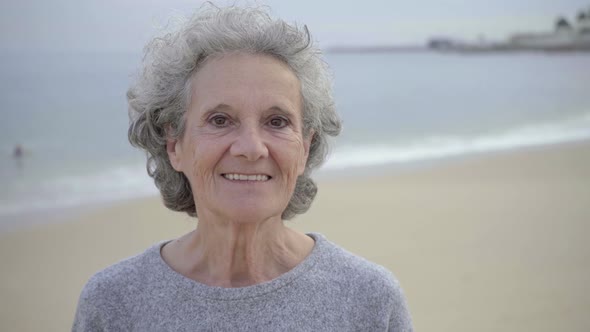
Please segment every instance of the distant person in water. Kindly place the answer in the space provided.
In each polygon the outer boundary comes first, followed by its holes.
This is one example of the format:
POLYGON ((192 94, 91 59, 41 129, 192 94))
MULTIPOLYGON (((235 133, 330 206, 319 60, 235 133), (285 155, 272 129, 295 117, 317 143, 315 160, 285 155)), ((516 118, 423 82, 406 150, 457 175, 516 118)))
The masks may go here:
POLYGON ((22 158, 24 153, 23 150, 22 146, 19 144, 17 144, 14 149, 13 152, 13 157, 16 159, 20 159, 22 158))
POLYGON ((23 160, 24 154, 25 152, 23 148, 20 144, 16 144, 13 151, 13 158, 16 162, 16 165, 20 172, 22 170, 23 166, 23 160))

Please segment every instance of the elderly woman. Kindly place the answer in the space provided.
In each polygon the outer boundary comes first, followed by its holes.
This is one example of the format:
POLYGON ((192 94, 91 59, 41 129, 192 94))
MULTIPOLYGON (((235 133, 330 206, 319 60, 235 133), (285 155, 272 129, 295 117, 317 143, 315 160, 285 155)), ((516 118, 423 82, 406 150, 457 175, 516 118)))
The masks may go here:
POLYGON ((153 177, 167 207, 199 218, 197 229, 179 238, 155 245, 143 253, 116 264, 94 275, 86 285, 81 295, 73 327, 74 331, 411 331, 412 325, 400 285, 386 269, 347 252, 319 234, 303 234, 289 228, 283 222, 308 209, 316 193, 316 186, 310 177, 311 171, 322 163, 327 153, 327 136, 339 134, 340 122, 334 108, 328 71, 306 28, 301 29, 271 18, 260 9, 225 8, 204 8, 177 31, 155 40, 146 48, 143 71, 128 93, 131 120, 129 135, 131 143, 147 151, 149 175, 153 177))

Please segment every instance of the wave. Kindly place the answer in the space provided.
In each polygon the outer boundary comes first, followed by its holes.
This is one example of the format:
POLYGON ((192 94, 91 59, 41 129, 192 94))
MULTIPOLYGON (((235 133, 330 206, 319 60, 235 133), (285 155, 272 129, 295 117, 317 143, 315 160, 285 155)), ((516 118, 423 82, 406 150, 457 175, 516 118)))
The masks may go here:
POLYGON ((41 211, 56 210, 90 204, 109 202, 153 195, 158 192, 151 179, 147 176, 144 162, 131 165, 120 165, 94 174, 80 175, 64 175, 35 184, 22 185, 19 194, 11 197, 0 202, 0 217, 8 217, 41 211))
POLYGON ((405 163, 450 157, 474 153, 488 152, 518 148, 590 139, 590 112, 580 116, 571 118, 555 123, 542 123, 514 128, 486 135, 470 136, 449 135, 445 136, 433 136, 401 142, 341 146, 336 148, 322 169, 329 170, 373 166, 397 163, 405 163))

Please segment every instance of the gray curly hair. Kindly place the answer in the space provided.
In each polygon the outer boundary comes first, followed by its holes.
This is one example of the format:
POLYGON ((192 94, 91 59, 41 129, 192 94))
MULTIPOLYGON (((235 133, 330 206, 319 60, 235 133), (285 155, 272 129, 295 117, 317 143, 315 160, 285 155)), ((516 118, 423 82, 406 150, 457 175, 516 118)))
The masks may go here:
POLYGON ((323 164, 328 152, 328 135, 335 136, 339 134, 341 127, 340 119, 336 113, 332 94, 331 79, 327 65, 322 59, 321 51, 313 45, 307 26, 302 28, 271 17, 264 9, 231 7, 221 8, 208 4, 203 7, 177 30, 154 39, 145 47, 142 70, 127 92, 130 120, 128 136, 131 145, 145 150, 147 154, 147 170, 161 193, 165 205, 172 210, 185 212, 196 218, 197 213, 192 191, 188 180, 183 173, 175 171, 170 163, 166 148, 167 138, 177 139, 184 133, 185 115, 191 96, 191 78, 207 59, 231 52, 242 52, 269 55, 286 63, 300 80, 303 105, 303 133, 306 137, 313 133, 309 154, 304 173, 298 177, 294 192, 288 205, 282 214, 282 219, 289 219, 308 210, 317 192, 317 186, 310 177, 311 171, 323 164))

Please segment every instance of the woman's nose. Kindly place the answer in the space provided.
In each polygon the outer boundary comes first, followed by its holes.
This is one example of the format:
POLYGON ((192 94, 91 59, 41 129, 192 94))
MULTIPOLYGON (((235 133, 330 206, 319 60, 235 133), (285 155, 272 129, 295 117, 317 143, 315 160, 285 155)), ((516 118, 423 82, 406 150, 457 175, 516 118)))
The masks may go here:
POLYGON ((238 131, 238 135, 230 148, 230 152, 233 156, 240 157, 245 157, 249 161, 255 161, 259 159, 268 157, 268 149, 261 136, 260 128, 240 128, 238 131))

